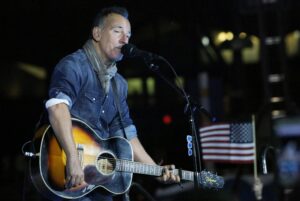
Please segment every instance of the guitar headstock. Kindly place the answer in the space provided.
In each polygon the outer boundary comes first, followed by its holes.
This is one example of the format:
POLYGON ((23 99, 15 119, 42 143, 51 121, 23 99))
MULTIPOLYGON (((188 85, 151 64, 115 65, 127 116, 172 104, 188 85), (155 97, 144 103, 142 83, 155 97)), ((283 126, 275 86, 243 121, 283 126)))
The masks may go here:
POLYGON ((214 188, 218 189, 223 188, 224 184, 224 178, 215 174, 212 173, 208 171, 201 171, 199 175, 198 173, 198 181, 201 186, 207 188, 214 188))

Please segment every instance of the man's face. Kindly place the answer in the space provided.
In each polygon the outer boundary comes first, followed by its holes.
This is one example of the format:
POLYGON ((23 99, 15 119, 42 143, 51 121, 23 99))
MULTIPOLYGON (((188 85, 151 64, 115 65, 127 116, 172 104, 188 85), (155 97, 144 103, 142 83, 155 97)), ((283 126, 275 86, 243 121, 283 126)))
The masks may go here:
POLYGON ((121 60, 123 56, 121 53, 121 49, 124 44, 127 44, 131 35, 131 28, 130 24, 128 20, 122 16, 117 14, 109 14, 105 20, 103 27, 100 28, 100 40, 98 41, 101 57, 104 61, 105 62, 110 62, 117 61, 121 60))

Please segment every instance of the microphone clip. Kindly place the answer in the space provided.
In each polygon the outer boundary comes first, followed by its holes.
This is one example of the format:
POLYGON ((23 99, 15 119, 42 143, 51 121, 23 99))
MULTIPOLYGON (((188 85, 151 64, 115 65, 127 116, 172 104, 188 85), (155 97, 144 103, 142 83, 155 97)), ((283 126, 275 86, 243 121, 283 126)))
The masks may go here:
POLYGON ((143 58, 144 62, 150 70, 154 71, 158 71, 159 70, 159 66, 152 61, 152 60, 147 58, 143 58))

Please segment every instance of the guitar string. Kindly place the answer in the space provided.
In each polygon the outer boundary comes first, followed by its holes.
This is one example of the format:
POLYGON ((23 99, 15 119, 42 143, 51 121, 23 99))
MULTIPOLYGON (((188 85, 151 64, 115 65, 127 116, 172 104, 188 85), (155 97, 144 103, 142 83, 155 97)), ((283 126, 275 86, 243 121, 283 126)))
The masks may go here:
MULTIPOLYGON (((161 175, 162 171, 164 167, 157 165, 144 164, 142 163, 129 160, 122 159, 118 159, 107 157, 99 156, 98 158, 99 160, 103 159, 107 160, 111 163, 114 168, 110 168, 107 170, 112 170, 116 167, 118 162, 122 165, 117 166, 122 169, 119 170, 126 170, 126 168, 121 166, 124 165, 136 165, 149 166, 147 167, 152 168, 156 169, 156 170, 149 170, 146 172, 151 172, 156 173, 156 171, 157 170, 159 170, 158 174, 153 174, 156 175, 161 175)), ((202 180, 201 185, 208 186, 218 188, 219 184, 222 183, 222 179, 221 177, 217 175, 213 175, 213 174, 206 171, 202 171, 200 172, 201 182, 202 180)), ((194 172, 185 170, 181 170, 187 173, 185 175, 185 176, 181 178, 188 180, 191 180, 192 182, 193 178, 194 172)), ((175 174, 179 174, 179 169, 174 169, 175 173, 174 171, 175 174)))
MULTIPOLYGON (((222 180, 219 176, 211 174, 208 174, 206 171, 206 174, 202 174, 203 170, 200 175, 201 179, 201 184, 205 186, 211 185, 212 186, 218 187, 218 184, 223 182, 220 181, 222 180)), ((111 162, 114 163, 115 161, 118 162, 123 162, 133 164, 138 164, 140 163, 128 160, 117 159, 104 157, 100 156, 99 159, 106 159, 111 162)), ((186 175, 183 177, 182 178, 189 180, 193 180, 193 178, 194 172, 190 171, 182 170, 186 172, 186 175)), ((160 166, 150 165, 141 163, 139 164, 148 166, 155 168, 160 168, 160 174, 163 168, 164 167, 160 166)), ((174 171, 178 171, 178 169, 174 169, 174 171)), ((114 170, 112 169, 114 168, 110 169, 108 170, 114 170)), ((156 172, 154 171, 156 170, 152 171, 150 172, 156 172)), ((178 174, 178 172, 174 172, 177 174, 178 174)), ((122 168, 122 163, 121 166, 122 168)), ((155 175, 157 175, 156 173, 155 175)))
MULTIPOLYGON (((138 165, 147 166, 151 168, 159 169, 160 174, 161 172, 164 167, 157 165, 144 164, 142 163, 129 160, 122 159, 118 159, 107 157, 105 157, 101 156, 97 158, 100 159, 105 159, 112 163, 112 164, 116 162, 117 164, 117 162, 121 163, 120 167, 121 166, 122 168, 122 164, 129 165, 138 165)), ((212 179, 214 179, 216 183, 218 184, 222 179, 221 177, 217 175, 213 175, 213 174, 206 171, 201 171, 200 174, 200 178, 201 176, 202 180, 208 181, 212 179), (206 173, 203 173, 204 172, 206 173)), ((187 177, 193 179, 194 172, 185 170, 182 170, 187 174, 190 176, 184 177, 187 178, 187 177)), ((174 169, 175 173, 178 174, 177 170, 178 171, 179 171, 178 169, 174 169)), ((153 172, 155 172, 156 171, 151 171, 153 172)), ((148 170, 150 171, 152 170, 148 170)), ((202 183, 203 185, 203 182, 202 183)))
MULTIPOLYGON (((160 169, 161 170, 165 168, 162 166, 157 165, 145 164, 138 162, 133 161, 124 159, 118 159, 106 157, 101 156, 99 157, 97 158, 100 159, 105 159, 109 161, 109 162, 113 164, 112 165, 116 162, 123 163, 121 164, 127 163, 127 165, 137 165, 148 166, 156 169, 160 169)), ((183 170, 186 172, 193 172, 191 171, 183 170)), ((173 169, 176 171, 179 169, 173 169)))
MULTIPOLYGON (((110 162, 112 163, 116 162, 120 162, 122 167, 122 164, 126 164, 127 162, 127 165, 138 165, 147 166, 151 168, 158 169, 161 174, 164 167, 157 165, 144 164, 139 162, 130 161, 130 160, 121 159, 117 159, 106 157, 101 156, 97 159, 106 159, 110 162)), ((190 171, 182 170, 188 174, 192 174, 193 176, 194 172, 190 171)), ((174 169, 174 171, 177 175, 179 170, 178 171, 178 169, 174 169)), ((150 169, 149 171, 151 171, 150 169)))
POLYGON ((147 166, 159 169, 163 169, 163 167, 161 166, 148 164, 144 164, 139 162, 132 161, 123 159, 116 159, 107 157, 103 157, 102 156, 98 157, 99 160, 104 159, 105 159, 112 163, 113 164, 115 162, 123 163, 127 163, 131 165, 138 165, 147 166))
MULTIPOLYGON (((98 160, 104 159, 108 160, 108 162, 112 163, 112 167, 113 167, 115 162, 121 164, 117 167, 121 168, 121 170, 125 169, 127 168, 122 166, 125 164, 125 166, 129 165, 135 165, 135 167, 139 166, 148 167, 148 172, 153 172, 155 176, 156 175, 161 175, 164 168, 164 167, 157 165, 145 164, 138 162, 122 159, 117 159, 106 157, 101 156, 97 158, 100 159, 98 160)), ((175 172, 173 173, 178 174, 178 169, 174 169, 175 172)), ((113 170, 113 168, 112 169, 109 170, 113 170)), ((116 167, 116 164, 115 165, 116 167)), ((140 168, 139 169, 140 171, 140 168)))

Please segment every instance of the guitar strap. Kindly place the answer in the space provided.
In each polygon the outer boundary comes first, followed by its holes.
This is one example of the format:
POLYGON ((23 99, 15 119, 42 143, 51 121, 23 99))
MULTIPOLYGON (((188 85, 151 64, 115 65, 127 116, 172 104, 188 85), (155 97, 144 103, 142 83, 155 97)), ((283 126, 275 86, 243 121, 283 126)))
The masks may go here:
MULTIPOLYGON (((116 82, 115 78, 112 78, 112 89, 115 102, 115 103, 117 107, 118 113, 120 119, 120 123, 122 128, 124 138, 127 139, 126 136, 125 128, 123 124, 123 120, 120 106, 119 95, 116 82)), ((121 199, 124 201, 130 201, 129 193, 127 191, 121 199)))
POLYGON ((125 128, 123 124, 123 120, 120 106, 119 95, 116 82, 115 78, 113 78, 112 81, 112 89, 115 102, 116 106, 117 106, 118 114, 120 119, 120 123, 122 128, 124 138, 127 139, 126 136, 125 128))

